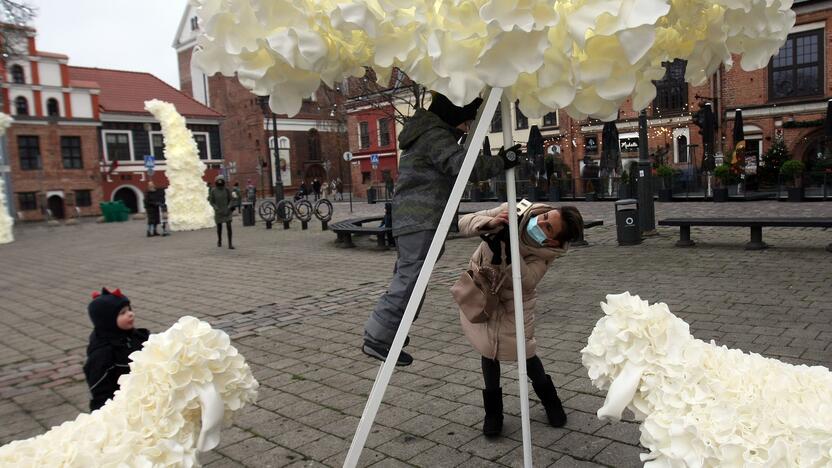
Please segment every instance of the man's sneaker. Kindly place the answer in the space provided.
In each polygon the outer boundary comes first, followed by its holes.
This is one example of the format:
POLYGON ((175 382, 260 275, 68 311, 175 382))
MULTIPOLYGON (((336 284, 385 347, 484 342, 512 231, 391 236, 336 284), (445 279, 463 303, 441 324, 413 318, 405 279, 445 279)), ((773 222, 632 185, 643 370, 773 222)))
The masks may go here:
MULTIPOLYGON (((362 348, 363 353, 378 360, 385 361, 389 353, 389 347, 372 344, 365 342, 362 348)), ((412 356, 402 350, 399 355, 396 364, 398 366, 407 366, 412 364, 413 360, 412 356)))

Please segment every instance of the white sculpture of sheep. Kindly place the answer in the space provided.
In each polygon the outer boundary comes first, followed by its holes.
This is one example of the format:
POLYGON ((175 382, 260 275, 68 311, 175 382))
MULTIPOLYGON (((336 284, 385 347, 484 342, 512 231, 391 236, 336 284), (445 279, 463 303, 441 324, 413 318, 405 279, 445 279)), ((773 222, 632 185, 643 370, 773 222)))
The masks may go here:
POLYGON ((650 453, 640 455, 645 467, 655 468, 698 467, 773 467, 790 466, 811 467, 832 466, 832 374, 826 367, 794 365, 695 339, 690 333, 688 324, 672 314, 664 303, 650 305, 638 297, 625 293, 606 296, 607 302, 600 305, 606 315, 598 321, 582 353, 582 360, 594 385, 602 390, 608 390, 604 404, 598 411, 598 418, 619 420, 625 406, 642 422, 640 442, 650 453))
POLYGON ((231 344, 228 335, 193 317, 185 316, 164 333, 150 336, 143 349, 132 354, 131 372, 119 378, 120 390, 100 409, 89 414, 80 414, 75 420, 64 423, 39 436, 10 443, 0 448, 0 466, 29 467, 55 466, 72 467, 198 467, 197 452, 209 450, 217 446, 222 423, 230 423, 232 413, 255 400, 258 386, 245 360, 231 344))

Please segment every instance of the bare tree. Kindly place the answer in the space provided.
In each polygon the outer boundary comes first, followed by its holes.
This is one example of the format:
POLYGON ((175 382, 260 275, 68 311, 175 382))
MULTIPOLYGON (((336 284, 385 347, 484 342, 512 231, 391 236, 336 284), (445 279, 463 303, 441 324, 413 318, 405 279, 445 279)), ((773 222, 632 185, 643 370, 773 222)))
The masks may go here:
POLYGON ((0 55, 4 60, 14 56, 26 55, 28 52, 27 44, 25 39, 27 30, 30 30, 30 24, 36 15, 37 10, 24 0, 0 0, 0 55))
POLYGON ((379 83, 375 71, 367 66, 364 77, 358 78, 350 78, 345 84, 347 88, 344 93, 347 98, 347 106, 351 108, 367 106, 380 111, 401 124, 413 113, 408 111, 424 107, 427 89, 409 78, 404 72, 397 68, 393 69, 389 82, 385 84, 379 83))

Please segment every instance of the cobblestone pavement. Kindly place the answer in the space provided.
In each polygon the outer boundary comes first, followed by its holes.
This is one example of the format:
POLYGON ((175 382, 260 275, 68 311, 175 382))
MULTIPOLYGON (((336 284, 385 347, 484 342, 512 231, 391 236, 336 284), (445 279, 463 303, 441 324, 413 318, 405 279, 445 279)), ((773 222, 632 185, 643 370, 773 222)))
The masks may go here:
MULTIPOLYGON (((167 238, 145 238, 141 222, 51 227, 30 225, 17 229, 17 242, 0 248, 0 419, 0 443, 35 435, 87 409, 87 392, 80 368, 90 327, 85 310, 90 291, 104 285, 121 287, 132 299, 140 325, 161 332, 182 315, 192 314, 228 331, 262 385, 258 404, 239 413, 234 427, 224 431, 220 448, 201 457, 206 466, 341 466, 379 365, 361 354, 359 347, 364 320, 390 278, 396 252, 375 250, 373 239, 362 239, 356 249, 336 249, 333 232, 321 232, 317 220, 304 232, 295 221, 291 230, 243 227, 235 220, 235 251, 216 248, 213 230, 175 234, 167 238)), ((535 466, 639 466, 638 428, 634 422, 604 423, 594 416, 603 396, 591 386, 578 355, 601 312, 598 304, 607 293, 630 291, 652 301, 664 301, 689 324, 696 337, 797 363, 830 365, 832 358, 831 254, 823 248, 832 241, 832 233, 821 229, 765 229, 764 238, 773 247, 764 251, 744 251, 747 228, 694 228, 695 249, 676 249, 677 229, 659 229, 660 235, 631 248, 616 246, 612 203, 575 203, 589 219, 604 219, 605 225, 586 232, 590 247, 577 248, 556 263, 540 285, 537 321, 538 353, 554 379, 570 417, 566 429, 547 427, 542 408, 533 395, 531 411, 535 466)), ((362 466, 518 466, 522 459, 515 366, 503 365, 506 418, 504 437, 487 441, 479 431, 482 415, 479 358, 462 335, 448 289, 477 244, 473 239, 451 239, 433 277, 422 313, 411 332, 414 365, 395 372, 362 458, 362 466)), ((657 218, 687 215, 781 215, 832 216, 832 203, 657 203, 657 218)), ((383 205, 355 204, 353 216, 382 213, 383 205)), ((336 203, 336 220, 350 217, 347 203, 336 203)), ((463 204, 464 211, 494 205, 463 204)))

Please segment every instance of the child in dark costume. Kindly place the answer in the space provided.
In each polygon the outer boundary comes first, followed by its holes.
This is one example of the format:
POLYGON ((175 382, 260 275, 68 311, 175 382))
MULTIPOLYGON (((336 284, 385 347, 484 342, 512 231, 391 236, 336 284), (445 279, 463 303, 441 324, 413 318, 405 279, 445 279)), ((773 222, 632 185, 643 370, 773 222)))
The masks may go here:
POLYGON ((141 349, 149 334, 148 329, 134 329, 135 316, 128 298, 118 289, 111 292, 104 287, 101 292, 93 292, 93 300, 88 307, 88 313, 95 328, 90 336, 84 372, 91 393, 90 410, 94 411, 102 407, 110 399, 119 388, 119 377, 130 372, 130 354, 141 349))

